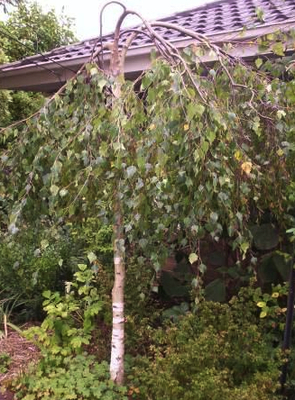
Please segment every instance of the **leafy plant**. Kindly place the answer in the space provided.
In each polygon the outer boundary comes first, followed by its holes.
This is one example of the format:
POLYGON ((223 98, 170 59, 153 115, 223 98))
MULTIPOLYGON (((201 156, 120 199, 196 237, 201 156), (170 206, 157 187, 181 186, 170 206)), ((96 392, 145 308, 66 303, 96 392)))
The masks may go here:
POLYGON ((163 311, 163 318, 169 319, 175 322, 176 322, 185 315, 189 311, 189 307, 188 303, 184 302, 183 301, 180 305, 176 305, 170 308, 163 311))
MULTIPOLYGON (((285 285, 278 285, 272 288, 272 294, 266 293, 261 294, 261 289, 257 289, 254 295, 254 300, 256 300, 257 305, 261 310, 260 314, 260 318, 271 317, 273 318, 273 323, 277 323, 279 314, 283 314, 284 317, 287 310, 285 306, 286 304, 286 300, 288 291, 288 287, 285 285), (282 297, 285 299, 283 306, 280 306, 279 301, 282 297)), ((283 326, 280 327, 283 328, 283 326)))
POLYGON ((11 358, 9 354, 7 353, 0 353, 0 373, 2 373, 2 374, 7 372, 9 368, 9 366, 11 362, 11 358))
POLYGON ((70 238, 66 231, 51 230, 49 226, 40 227, 29 227, 12 238, 0 233, 1 238, 0 245, 0 286, 2 289, 2 297, 7 298, 18 298, 25 302, 26 307, 18 307, 18 314, 22 313, 22 318, 27 319, 40 319, 42 315, 42 292, 46 289, 63 291, 64 281, 71 279, 74 271, 73 264, 79 262, 79 253, 83 254, 70 238))
POLYGON ((42 399, 46 400, 69 399, 92 400, 96 399, 107 400, 127 400, 127 391, 125 387, 115 385, 110 379, 107 362, 97 363, 93 356, 81 354, 76 356, 69 356, 64 358, 53 356, 47 358, 39 363, 37 367, 33 368, 31 372, 18 378, 13 387, 16 392, 16 398, 24 400, 33 400, 42 399))
MULTIPOLYGON (((158 400, 182 399, 189 400, 225 399, 229 400, 239 398, 250 400, 258 399, 267 400, 281 398, 276 394, 281 362, 280 351, 273 349, 271 340, 258 328, 253 317, 249 318, 249 314, 243 315, 244 308, 249 309, 248 304, 234 298, 230 306, 212 302, 201 302, 196 314, 188 313, 180 319, 178 324, 169 324, 166 328, 154 330, 148 354, 143 357, 136 357, 133 361, 133 367, 129 377, 133 386, 139 388, 140 394, 135 398, 158 400)), ((250 310, 255 310, 255 304, 252 299, 250 303, 250 310)))
MULTIPOLYGON (((2 337, 7 338, 8 336, 8 326, 13 329, 19 332, 21 332, 21 330, 15 325, 10 321, 10 319, 16 308, 24 304, 26 302, 24 301, 19 300, 18 296, 12 296, 9 298, 0 298, 0 326, 3 330, 0 329, 0 340, 1 338, 2 337)), ((0 292, 0 297, 3 292, 4 291, 0 292)))
POLYGON ((82 346, 90 344, 91 332, 94 327, 94 318, 103 308, 103 303, 95 286, 95 278, 96 272, 88 267, 84 264, 78 264, 78 270, 74 275, 74 282, 66 282, 66 294, 62 296, 59 292, 44 291, 43 295, 45 299, 43 303, 44 311, 48 314, 40 327, 33 327, 23 333, 25 336, 39 346, 43 354, 47 356, 49 354, 67 356, 73 354, 77 354, 82 352, 82 346))

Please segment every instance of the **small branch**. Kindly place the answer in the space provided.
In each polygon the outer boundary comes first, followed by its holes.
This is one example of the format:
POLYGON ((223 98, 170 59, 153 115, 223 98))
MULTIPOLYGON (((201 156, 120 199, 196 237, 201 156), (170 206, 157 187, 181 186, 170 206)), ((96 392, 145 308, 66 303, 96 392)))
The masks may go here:
POLYGON ((140 30, 136 30, 132 32, 132 33, 127 39, 123 48, 121 52, 120 63, 120 70, 123 71, 126 57, 128 50, 133 42, 141 31, 140 30))
MULTIPOLYGON (((57 96, 63 92, 66 87, 68 83, 75 79, 83 70, 85 67, 87 63, 85 63, 77 72, 72 78, 71 78, 46 102, 45 106, 48 106, 56 97, 57 96)), ((42 108, 33 114, 28 117, 21 120, 13 123, 6 127, 1 128, 0 130, 0 134, 6 130, 14 127, 26 122, 35 117, 41 114, 42 110, 44 106, 42 108)))
MULTIPOLYGON (((88 61, 87 60, 80 68, 76 73, 76 74, 71 77, 53 96, 49 99, 41 109, 27 117, 21 120, 15 122, 11 124, 6 127, 0 128, 0 134, 7 130, 20 125, 20 124, 25 123, 35 117, 40 115, 44 106, 48 106, 53 100, 65 90, 68 83, 76 79, 83 71, 88 63, 88 61)), ((93 58, 95 57, 107 47, 103 46, 103 48, 100 48, 94 53, 93 58)))
POLYGON ((175 54, 173 53, 174 56, 180 59, 181 62, 190 79, 192 83, 199 95, 202 100, 206 105, 207 103, 207 101, 204 96, 200 87, 195 80, 192 74, 192 73, 188 67, 186 62, 185 61, 179 54, 175 54))
MULTIPOLYGON (((100 22, 100 35, 99 40, 101 45, 101 49, 103 49, 103 35, 102 37, 103 29, 103 15, 104 11, 108 6, 112 4, 116 4, 122 7, 124 11, 126 11, 126 7, 120 2, 115 0, 109 2, 104 5, 100 12, 99 18, 100 22)), ((97 46, 98 42, 97 40, 94 45, 92 50, 91 59, 93 59, 94 58, 95 48, 97 46)), ((104 65, 103 52, 102 53, 102 67, 104 70, 104 65)))

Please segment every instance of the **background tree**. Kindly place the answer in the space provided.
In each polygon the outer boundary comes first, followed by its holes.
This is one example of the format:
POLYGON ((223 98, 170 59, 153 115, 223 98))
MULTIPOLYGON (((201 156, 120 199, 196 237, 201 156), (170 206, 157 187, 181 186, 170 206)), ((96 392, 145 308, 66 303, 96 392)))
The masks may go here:
POLYGON ((2 7, 3 11, 6 12, 7 12, 7 6, 15 6, 21 2, 23 0, 0 0, 0 7, 2 7))
MULTIPOLYGON (((73 42, 75 38, 72 29, 72 20, 63 15, 58 17, 53 10, 46 13, 42 10, 41 6, 36 3, 19 2, 17 6, 9 12, 9 18, 5 21, 0 21, 0 63, 12 62, 36 54, 45 52, 59 46, 73 42)), ((1 105, 0 126, 4 126, 10 122, 24 118, 41 107, 45 98, 41 94, 37 94, 19 91, 15 92, 11 91, 1 91, 0 94, 1 105)))

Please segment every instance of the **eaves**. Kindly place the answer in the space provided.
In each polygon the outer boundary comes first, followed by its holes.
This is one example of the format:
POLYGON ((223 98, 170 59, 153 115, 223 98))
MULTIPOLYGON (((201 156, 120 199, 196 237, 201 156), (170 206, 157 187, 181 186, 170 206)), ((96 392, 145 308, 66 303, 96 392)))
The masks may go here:
MULTIPOLYGON (((48 93, 53 93, 72 77, 79 68, 90 59, 90 55, 83 55, 67 60, 63 60, 58 65, 50 60, 24 65, 17 62, 0 66, 0 89, 24 90, 48 93)), ((228 52, 233 56, 242 58, 246 60, 250 59, 259 54, 258 47, 256 43, 257 38, 272 32, 279 31, 289 31, 295 27, 295 19, 282 23, 266 24, 257 28, 245 30, 239 29, 221 33, 211 34, 208 38, 211 42, 220 45, 231 43, 231 48, 228 52)), ((150 57, 151 52, 154 48, 153 44, 129 48, 125 64, 125 74, 127 78, 133 79, 149 67, 151 62, 150 57)), ((195 39, 180 39, 171 41, 179 50, 197 43, 195 39)), ((211 62, 215 60, 214 54, 209 54, 203 57, 203 62, 211 62)), ((104 53, 105 68, 108 68, 110 57, 110 52, 104 53)))

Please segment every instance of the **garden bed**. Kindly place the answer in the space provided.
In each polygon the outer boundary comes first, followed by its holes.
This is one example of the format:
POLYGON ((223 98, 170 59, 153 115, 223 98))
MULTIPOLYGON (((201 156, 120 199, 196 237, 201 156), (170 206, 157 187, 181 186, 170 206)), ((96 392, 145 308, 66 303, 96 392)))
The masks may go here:
POLYGON ((39 358, 39 352, 37 348, 30 342, 23 337, 18 333, 12 330, 8 331, 8 336, 0 339, 0 355, 8 355, 7 366, 7 371, 0 373, 0 400, 9 400, 13 398, 13 394, 5 390, 5 388, 16 376, 20 374, 27 369, 29 364, 36 362, 39 358))

